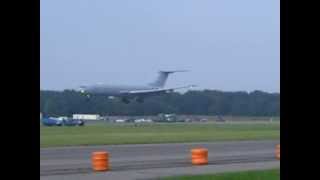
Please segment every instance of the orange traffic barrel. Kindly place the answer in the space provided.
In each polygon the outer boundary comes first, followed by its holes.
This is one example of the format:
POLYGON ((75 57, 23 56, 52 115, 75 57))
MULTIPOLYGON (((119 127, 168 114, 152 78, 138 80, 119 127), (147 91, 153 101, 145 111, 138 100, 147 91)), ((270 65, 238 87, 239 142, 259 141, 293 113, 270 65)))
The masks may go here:
POLYGON ((92 155, 91 159, 92 161, 92 167, 94 171, 105 171, 109 170, 109 156, 108 152, 102 151, 104 152, 93 152, 92 155))
POLYGON ((280 160, 280 144, 277 144, 276 146, 275 153, 276 159, 280 160))
POLYGON ((203 165, 208 164, 208 150, 204 148, 196 148, 191 150, 191 161, 193 165, 203 165))

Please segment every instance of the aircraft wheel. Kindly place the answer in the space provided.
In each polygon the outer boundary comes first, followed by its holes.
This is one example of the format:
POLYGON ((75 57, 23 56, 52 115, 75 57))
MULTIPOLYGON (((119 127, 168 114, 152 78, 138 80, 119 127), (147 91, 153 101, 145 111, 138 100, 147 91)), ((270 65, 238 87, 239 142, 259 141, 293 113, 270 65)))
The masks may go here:
POLYGON ((128 99, 124 98, 122 100, 123 103, 127 104, 131 103, 130 102, 128 99))
POLYGON ((144 101, 144 99, 142 98, 137 98, 136 101, 140 103, 143 103, 144 101))
POLYGON ((89 102, 90 100, 90 96, 86 96, 85 99, 86 102, 89 102))

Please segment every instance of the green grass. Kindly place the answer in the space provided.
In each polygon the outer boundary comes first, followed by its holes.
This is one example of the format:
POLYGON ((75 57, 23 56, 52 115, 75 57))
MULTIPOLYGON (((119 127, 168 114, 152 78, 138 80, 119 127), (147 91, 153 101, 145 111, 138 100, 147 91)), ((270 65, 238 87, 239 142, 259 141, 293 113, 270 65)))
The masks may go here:
POLYGON ((237 123, 234 124, 200 123, 195 124, 191 123, 177 124, 173 123, 157 124, 142 124, 135 128, 133 124, 119 124, 101 123, 103 124, 88 125, 81 127, 48 127, 40 126, 40 146, 43 147, 66 146, 83 145, 123 144, 135 144, 158 143, 192 142, 207 141, 238 140, 253 140, 274 139, 278 139, 280 135, 280 123, 243 123, 245 124, 237 123))
POLYGON ((280 170, 278 169, 271 169, 273 170, 268 170, 250 171, 238 172, 226 173, 222 173, 205 175, 185 176, 181 176, 162 178, 165 180, 280 180, 280 170))

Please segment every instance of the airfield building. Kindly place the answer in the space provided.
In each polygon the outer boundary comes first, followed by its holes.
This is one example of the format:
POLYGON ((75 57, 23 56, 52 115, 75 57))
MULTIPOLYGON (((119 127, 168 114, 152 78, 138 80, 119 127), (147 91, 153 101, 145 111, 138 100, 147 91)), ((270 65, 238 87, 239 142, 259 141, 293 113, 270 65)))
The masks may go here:
POLYGON ((127 121, 124 119, 118 119, 114 121, 117 123, 125 123, 127 121))
POLYGON ((135 119, 134 122, 137 123, 141 123, 145 122, 149 123, 154 122, 150 119, 135 119))
POLYGON ((86 120, 99 120, 101 119, 100 115, 96 114, 73 114, 73 119, 86 120))

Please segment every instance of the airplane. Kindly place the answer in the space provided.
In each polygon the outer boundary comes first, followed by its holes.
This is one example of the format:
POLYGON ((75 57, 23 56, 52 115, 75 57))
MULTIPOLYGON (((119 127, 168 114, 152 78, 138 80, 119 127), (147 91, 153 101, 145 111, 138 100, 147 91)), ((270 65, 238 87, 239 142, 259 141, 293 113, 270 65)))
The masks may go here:
POLYGON ((81 86, 77 89, 80 93, 86 95, 89 99, 91 95, 99 96, 100 95, 106 96, 110 99, 120 98, 123 103, 128 104, 132 100, 142 103, 146 97, 162 94, 173 92, 174 90, 186 88, 190 88, 195 87, 195 85, 191 85, 179 87, 171 88, 164 88, 169 75, 173 73, 180 72, 188 72, 185 70, 179 70, 175 71, 159 71, 159 74, 156 80, 146 85, 139 86, 121 85, 111 85, 99 84, 87 86, 81 86))

